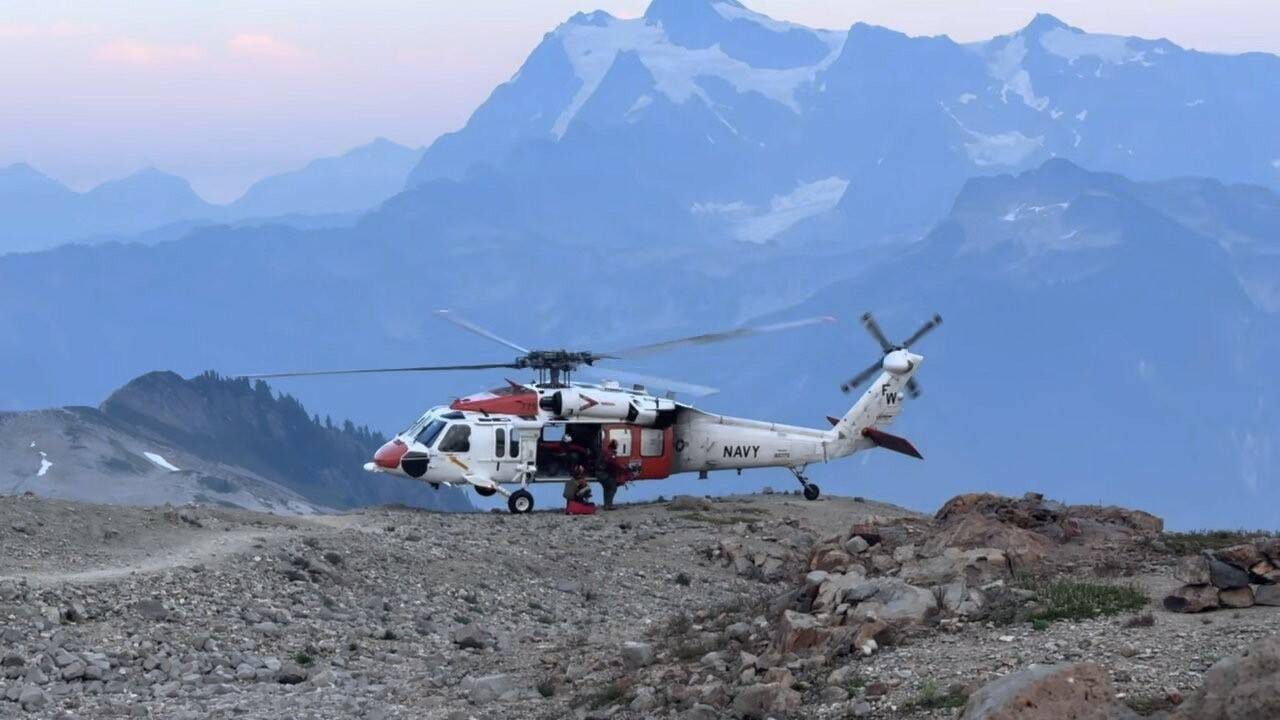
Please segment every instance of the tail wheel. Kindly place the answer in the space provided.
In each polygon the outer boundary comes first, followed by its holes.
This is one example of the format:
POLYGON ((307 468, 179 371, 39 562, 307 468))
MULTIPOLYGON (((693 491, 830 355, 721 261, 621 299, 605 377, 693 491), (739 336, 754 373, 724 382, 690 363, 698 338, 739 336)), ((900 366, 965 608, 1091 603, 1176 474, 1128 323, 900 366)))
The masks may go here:
POLYGON ((818 499, 820 495, 820 488, 815 484, 810 483, 805 485, 803 490, 803 494, 806 500, 813 501, 818 499))
POLYGON ((513 514, 525 514, 531 512, 534 506, 534 497, 526 490, 522 489, 514 492, 509 496, 508 501, 509 510, 513 514))
POLYGON ((475 490, 480 496, 484 497, 488 497, 493 496, 497 492, 496 488, 487 488, 479 486, 475 486, 475 490))

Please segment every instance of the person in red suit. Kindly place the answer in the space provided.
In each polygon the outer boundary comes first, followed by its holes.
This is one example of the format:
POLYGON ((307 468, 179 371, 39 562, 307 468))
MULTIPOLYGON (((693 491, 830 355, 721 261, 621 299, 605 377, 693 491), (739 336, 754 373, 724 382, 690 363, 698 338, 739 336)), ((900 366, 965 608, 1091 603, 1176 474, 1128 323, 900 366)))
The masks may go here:
POLYGON ((618 487, 627 483, 632 478, 628 460, 617 456, 618 445, 616 440, 610 439, 604 453, 604 473, 601 479, 601 483, 605 510, 615 510, 614 499, 618 487))

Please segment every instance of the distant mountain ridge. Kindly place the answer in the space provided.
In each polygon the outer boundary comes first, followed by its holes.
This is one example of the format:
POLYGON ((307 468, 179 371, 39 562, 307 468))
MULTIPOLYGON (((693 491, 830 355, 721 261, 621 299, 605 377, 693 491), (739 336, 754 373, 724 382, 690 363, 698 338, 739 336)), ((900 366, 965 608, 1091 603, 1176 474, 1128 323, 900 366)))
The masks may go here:
POLYGON ((498 87, 462 130, 443 136, 430 146, 408 180, 412 188, 440 179, 463 181, 471 174, 506 173, 518 184, 533 183, 532 176, 578 177, 584 186, 602 175, 632 175, 636 184, 707 220, 709 207, 729 208, 720 227, 731 236, 797 188, 834 178, 848 186, 835 200, 812 208, 814 215, 835 210, 852 234, 905 236, 928 229, 969 177, 1029 169, 1055 156, 1143 180, 1195 175, 1280 188, 1280 135, 1270 131, 1280 120, 1280 58, 1266 54, 1222 55, 1186 50, 1168 41, 1088 33, 1043 13, 1018 32, 964 45, 945 37, 914 37, 859 22, 847 31, 815 30, 769 18, 728 0, 656 1, 640 19, 620 19, 603 12, 577 15, 548 34, 510 81, 498 87))
POLYGON ((222 378, 210 372, 185 380, 172 372, 152 372, 135 379, 116 391, 98 408, 77 407, 0 415, 0 492, 29 491, 60 498, 148 505, 190 501, 288 513, 399 503, 445 510, 470 510, 466 496, 454 489, 433 490, 422 485, 365 472, 362 467, 385 439, 348 421, 335 426, 330 420, 308 415, 300 403, 288 394, 275 395, 265 382, 222 378))
POLYGON ((208 203, 198 196, 184 179, 150 168, 101 184, 85 192, 74 191, 22 162, 0 169, 0 253, 43 250, 68 242, 98 243, 110 240, 150 241, 154 235, 166 238, 203 225, 268 221, 302 227, 346 222, 342 216, 367 211, 401 190, 408 174, 423 152, 380 138, 338 156, 315 160, 299 170, 271 176, 254 184, 243 196, 225 206, 208 203))

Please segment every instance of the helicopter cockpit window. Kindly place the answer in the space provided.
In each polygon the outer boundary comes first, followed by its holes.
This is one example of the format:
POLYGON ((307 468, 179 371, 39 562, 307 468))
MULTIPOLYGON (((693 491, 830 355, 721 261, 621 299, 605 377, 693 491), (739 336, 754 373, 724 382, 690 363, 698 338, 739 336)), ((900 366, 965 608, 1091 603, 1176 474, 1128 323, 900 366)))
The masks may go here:
POLYGON ((415 438, 417 442, 429 447, 434 441, 446 424, 444 420, 438 419, 434 419, 423 428, 415 438))
POLYGON ((457 423, 451 425, 440 443, 438 450, 442 452, 469 452, 470 448, 470 435, 471 429, 469 425, 464 423, 457 423))

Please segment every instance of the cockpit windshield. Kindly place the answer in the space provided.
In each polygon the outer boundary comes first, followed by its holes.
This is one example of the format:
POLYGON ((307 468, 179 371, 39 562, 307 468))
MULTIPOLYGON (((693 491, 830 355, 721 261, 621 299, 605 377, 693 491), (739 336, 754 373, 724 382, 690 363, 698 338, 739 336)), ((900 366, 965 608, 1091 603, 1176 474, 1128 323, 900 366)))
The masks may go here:
POLYGON ((428 410, 410 426, 399 434, 406 437, 416 438, 425 429, 430 426, 432 422, 448 412, 449 408, 442 406, 436 406, 428 410))
POLYGON ((438 418, 433 418, 416 436, 415 440, 425 446, 430 447, 437 437, 447 424, 445 420, 438 418))

